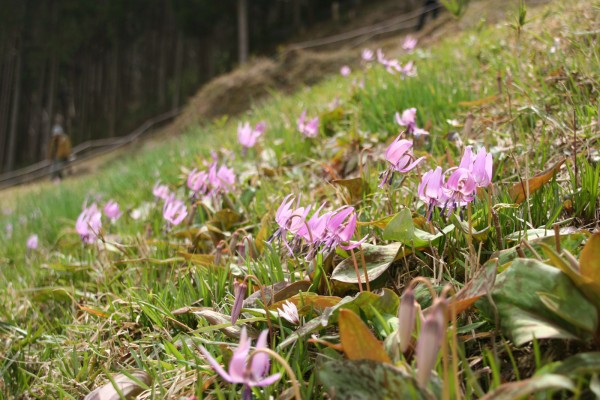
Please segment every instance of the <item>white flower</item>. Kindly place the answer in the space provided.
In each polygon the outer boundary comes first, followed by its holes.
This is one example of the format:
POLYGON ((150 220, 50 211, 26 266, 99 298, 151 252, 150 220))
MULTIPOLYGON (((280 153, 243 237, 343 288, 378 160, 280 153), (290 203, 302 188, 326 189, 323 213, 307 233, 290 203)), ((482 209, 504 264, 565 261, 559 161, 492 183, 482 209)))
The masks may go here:
POLYGON ((287 300, 283 305, 283 309, 279 309, 277 310, 280 317, 285 319, 291 323, 295 325, 299 325, 300 321, 298 310, 295 304, 287 300))

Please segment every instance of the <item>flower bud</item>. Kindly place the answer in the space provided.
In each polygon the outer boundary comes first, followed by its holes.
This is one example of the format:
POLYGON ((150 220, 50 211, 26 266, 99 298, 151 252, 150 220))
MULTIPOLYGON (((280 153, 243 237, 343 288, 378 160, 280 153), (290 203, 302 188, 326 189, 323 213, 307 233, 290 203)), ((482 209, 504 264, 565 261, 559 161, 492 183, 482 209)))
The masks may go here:
POLYGON ((231 322, 234 326, 238 318, 241 313, 243 302, 245 298, 247 290, 247 284, 244 282, 239 283, 236 279, 234 282, 234 296, 235 296, 231 314, 231 322))
POLYGON ((414 289, 412 287, 408 287, 404 292, 401 297, 398 315, 399 323, 398 333, 400 344, 400 350, 404 354, 409 347, 415 323, 415 312, 416 314, 414 289))
POLYGON ((433 315, 429 315, 426 319, 421 329, 420 335, 417 343, 416 354, 417 376, 417 382, 422 387, 426 386, 430 378, 431 374, 436 362, 442 338, 442 328, 437 317, 433 315))

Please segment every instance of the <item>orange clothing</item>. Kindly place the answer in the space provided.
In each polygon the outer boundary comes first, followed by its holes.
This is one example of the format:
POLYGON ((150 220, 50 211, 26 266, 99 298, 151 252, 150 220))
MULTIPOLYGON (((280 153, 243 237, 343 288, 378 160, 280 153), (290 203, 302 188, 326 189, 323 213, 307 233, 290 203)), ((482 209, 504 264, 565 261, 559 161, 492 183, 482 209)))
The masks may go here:
POLYGON ((49 146, 49 158, 52 159, 67 160, 71 155, 71 142, 68 136, 64 134, 57 134, 52 136, 49 146))

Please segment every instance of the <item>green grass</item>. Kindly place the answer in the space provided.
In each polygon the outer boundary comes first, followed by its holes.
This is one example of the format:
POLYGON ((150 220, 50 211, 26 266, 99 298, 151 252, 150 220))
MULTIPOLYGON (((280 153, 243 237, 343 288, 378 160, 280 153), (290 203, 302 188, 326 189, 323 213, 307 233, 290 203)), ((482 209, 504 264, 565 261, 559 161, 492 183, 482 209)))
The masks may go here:
MULTIPOLYGON (((494 154, 494 186, 472 204, 472 230, 484 232, 474 240, 457 229, 430 247, 398 261, 383 286, 399 290, 416 276, 431 277, 434 270, 457 290, 469 283, 473 267, 489 260, 496 251, 511 246, 510 235, 536 228, 552 229, 553 225, 588 230, 599 225, 598 102, 599 81, 598 6, 579 1, 569 7, 557 1, 545 11, 537 10, 518 38, 508 26, 481 26, 399 59, 416 61, 418 77, 399 79, 375 64, 354 72, 350 78, 334 76, 290 96, 278 93, 241 116, 192 127, 184 135, 121 158, 94 175, 45 188, 6 204, 12 213, 0 216, 0 380, 0 398, 80 398, 107 380, 107 374, 142 369, 153 378, 146 398, 192 396, 221 399, 238 398, 240 391, 215 376, 196 346, 203 345, 226 365, 232 353, 223 345, 236 343, 221 330, 229 323, 195 315, 203 307, 227 317, 233 304, 233 279, 253 273, 264 285, 301 280, 312 265, 287 253, 276 241, 254 260, 223 254, 224 264, 207 266, 186 261, 178 254, 190 252, 214 255, 218 240, 230 244, 235 231, 255 242, 263 227, 267 237, 275 231, 274 211, 287 193, 302 194, 302 204, 328 202, 337 208, 347 197, 331 179, 358 176, 357 158, 360 153, 367 161, 361 172, 367 188, 355 204, 361 222, 375 221, 408 207, 415 216, 426 214, 416 195, 417 173, 396 180, 390 190, 377 189, 385 148, 399 133, 393 114, 410 107, 418 108, 418 126, 428 126, 431 140, 415 145, 415 154, 428 156, 420 167, 420 174, 437 165, 448 167, 459 163, 461 150, 447 135, 456 129, 464 143, 484 145, 494 154), (209 160, 211 151, 223 148, 234 151, 235 157, 222 153, 239 176, 236 189, 228 201, 241 216, 231 227, 223 228, 224 221, 210 211, 198 212, 191 228, 220 227, 217 233, 197 235, 197 242, 186 241, 186 227, 165 232, 160 207, 153 204, 152 185, 159 179, 184 198, 186 171, 209 160), (84 203, 103 203, 110 199, 118 200, 126 214, 114 224, 103 223, 104 238, 118 246, 83 246, 73 227, 84 203), (509 187, 548 168, 564 156, 566 167, 518 206, 508 194, 509 187), (244 120, 267 122, 268 128, 257 149, 242 158, 236 138, 237 123, 244 120), (316 140, 304 140, 295 129, 296 119, 305 107, 309 116, 320 115, 327 126, 316 140), (455 119, 463 123, 471 112, 475 120, 469 137, 446 121, 455 119), (40 249, 27 252, 24 242, 32 232, 40 236, 40 249), (129 213, 145 204, 151 209, 147 218, 133 219, 129 213), (577 123, 577 157, 573 157, 573 118, 577 123), (341 106, 329 113, 327 105, 338 96, 341 106), (10 222, 15 230, 9 238, 3 227, 10 222), (553 53, 554 37, 560 37, 560 47, 553 53), (502 95, 498 94, 497 75, 502 77, 502 95), (364 89, 351 82, 364 82, 364 89)), ((465 398, 478 398, 508 380, 526 379, 556 360, 553 346, 536 341, 532 351, 483 339, 460 342, 461 389, 465 398)), ((302 398, 325 398, 325 390, 314 370, 324 360, 344 358, 341 353, 303 339, 279 352, 302 382, 302 398)), ((475 324, 463 334, 497 335, 495 323, 474 307, 458 319, 459 328, 475 324)), ((278 395, 291 386, 283 369, 275 363, 272 369, 285 375, 276 385, 254 392, 259 399, 278 395)), ((361 315, 381 341, 390 335, 393 325, 385 326, 389 314, 370 319, 361 315)), ((240 318, 257 331, 268 328, 260 307, 240 318)), ((273 318, 277 337, 273 349, 295 331, 290 324, 273 318)), ((379 227, 360 225, 360 237, 368 233, 371 243, 386 244, 379 227)), ((432 218, 434 226, 443 227, 453 222, 437 210, 432 218)), ((336 285, 320 293, 352 294, 357 291, 336 285)), ((340 340, 336 328, 320 332, 328 341, 340 340)), ((320 258, 316 268, 328 268, 320 258)), ((436 367, 442 378, 442 362, 436 367)))

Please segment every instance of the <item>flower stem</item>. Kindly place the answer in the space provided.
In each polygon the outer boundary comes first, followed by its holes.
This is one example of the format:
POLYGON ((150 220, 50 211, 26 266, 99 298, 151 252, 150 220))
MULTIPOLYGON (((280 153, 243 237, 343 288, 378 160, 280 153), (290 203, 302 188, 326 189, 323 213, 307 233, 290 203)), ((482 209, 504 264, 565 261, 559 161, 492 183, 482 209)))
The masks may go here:
POLYGON ((360 274, 355 254, 353 249, 350 249, 354 266, 356 275, 357 277, 359 289, 360 292, 363 292, 363 289, 360 274))

